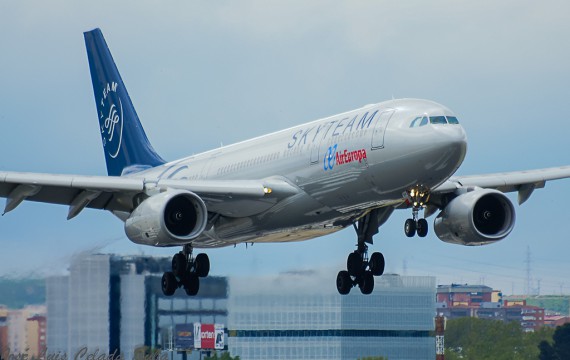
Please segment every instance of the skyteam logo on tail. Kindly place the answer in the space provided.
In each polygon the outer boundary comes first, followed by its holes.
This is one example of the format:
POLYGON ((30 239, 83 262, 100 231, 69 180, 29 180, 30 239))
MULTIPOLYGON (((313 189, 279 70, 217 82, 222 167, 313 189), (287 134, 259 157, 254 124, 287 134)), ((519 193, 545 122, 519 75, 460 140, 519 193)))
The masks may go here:
POLYGON ((107 85, 103 87, 103 93, 100 102, 100 123, 103 145, 110 157, 115 158, 117 157, 120 151, 122 141, 123 129, 123 109, 121 99, 117 93, 118 84, 115 82, 105 84, 107 85))

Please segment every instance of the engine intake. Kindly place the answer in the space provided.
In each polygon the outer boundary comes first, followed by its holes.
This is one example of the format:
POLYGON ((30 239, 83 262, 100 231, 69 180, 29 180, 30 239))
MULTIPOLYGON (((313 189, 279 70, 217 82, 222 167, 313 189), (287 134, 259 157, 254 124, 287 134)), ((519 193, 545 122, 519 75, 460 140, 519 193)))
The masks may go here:
POLYGON ((489 244, 500 240, 508 236, 514 227, 516 215, 511 201, 500 191, 489 189, 478 189, 458 196, 451 201, 437 216, 434 223, 434 229, 438 238, 445 242, 471 246, 489 244))
POLYGON ((133 211, 125 223, 125 231, 129 239, 138 244, 157 246, 183 245, 196 238, 204 231, 207 223, 207 209, 202 199, 197 195, 191 192, 182 190, 170 190, 147 198, 133 211))

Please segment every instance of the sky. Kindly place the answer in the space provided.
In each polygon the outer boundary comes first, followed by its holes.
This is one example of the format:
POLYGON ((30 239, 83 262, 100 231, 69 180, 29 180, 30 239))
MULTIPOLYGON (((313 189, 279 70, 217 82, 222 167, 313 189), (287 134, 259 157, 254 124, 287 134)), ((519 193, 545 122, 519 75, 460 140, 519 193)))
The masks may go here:
MULTIPOLYGON (((100 1, 90 2, 58 1, 0 1, 0 125, 0 170, 97 175, 106 175, 92 88, 82 32, 101 28, 147 134, 155 149, 168 161, 391 98, 426 98, 443 104, 455 111, 468 135, 468 154, 457 175, 465 175, 540 168, 570 164, 568 147, 570 83, 570 23, 567 19, 570 3, 563 1, 344 1, 168 1, 100 1)), ((493 245, 474 248, 442 243, 432 231, 426 238, 406 238, 402 226, 410 211, 396 211, 376 236, 371 251, 383 251, 389 273, 436 276, 439 284, 460 283, 485 284, 509 294, 526 292, 528 253, 533 286, 543 294, 570 294, 569 241, 570 180, 549 182, 517 210, 517 225, 509 237, 493 245)), ((67 222, 67 207, 47 204, 24 203, 0 219, 0 276, 63 273, 74 253, 93 251, 170 256, 179 249, 157 249, 133 244, 125 237, 122 223, 109 213, 89 209, 67 222)), ((213 274, 251 276, 323 268, 331 287, 357 241, 353 229, 347 229, 333 235, 295 244, 261 244, 208 250, 213 274)))

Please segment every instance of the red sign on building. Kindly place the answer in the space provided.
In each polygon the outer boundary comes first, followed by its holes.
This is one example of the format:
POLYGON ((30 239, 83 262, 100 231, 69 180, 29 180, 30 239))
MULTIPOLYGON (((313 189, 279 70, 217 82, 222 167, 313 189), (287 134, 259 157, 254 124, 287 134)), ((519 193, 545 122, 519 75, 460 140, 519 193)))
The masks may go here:
POLYGON ((201 329, 201 347, 204 349, 214 349, 215 347, 215 329, 214 324, 202 324, 201 329))

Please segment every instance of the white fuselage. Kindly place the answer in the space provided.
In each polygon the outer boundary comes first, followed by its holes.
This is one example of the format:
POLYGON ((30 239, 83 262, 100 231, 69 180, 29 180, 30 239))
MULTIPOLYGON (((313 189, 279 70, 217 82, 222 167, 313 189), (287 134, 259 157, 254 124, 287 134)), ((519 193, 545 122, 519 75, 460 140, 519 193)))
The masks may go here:
POLYGON ((462 163, 466 152, 466 134, 459 124, 427 124, 412 127, 412 120, 422 116, 454 116, 450 110, 436 103, 424 100, 403 99, 383 102, 302 125, 179 160, 133 175, 147 179, 186 179, 190 180, 227 179, 243 180, 275 177, 286 181, 302 190, 299 194, 270 205, 262 212, 250 210, 246 201, 236 213, 218 217, 211 228, 193 242, 194 247, 218 247, 244 242, 276 242, 305 240, 342 229, 372 209, 384 207, 388 217, 394 207, 406 202, 406 191, 420 184, 431 190, 446 181, 462 163))

